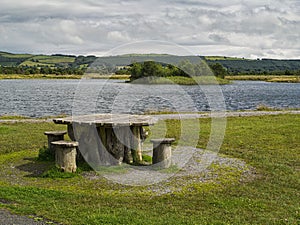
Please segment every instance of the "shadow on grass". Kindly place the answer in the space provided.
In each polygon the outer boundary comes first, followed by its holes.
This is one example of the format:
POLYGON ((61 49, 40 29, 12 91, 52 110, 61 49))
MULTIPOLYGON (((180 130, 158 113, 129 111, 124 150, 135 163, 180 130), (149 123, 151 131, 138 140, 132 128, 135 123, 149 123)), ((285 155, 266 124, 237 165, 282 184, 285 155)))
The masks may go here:
POLYGON ((22 159, 25 161, 29 161, 28 163, 17 166, 15 167, 18 169, 25 172, 30 173, 24 176, 26 177, 39 177, 53 166, 53 162, 46 162, 36 161, 38 160, 34 157, 30 157, 32 158, 26 158, 22 159))

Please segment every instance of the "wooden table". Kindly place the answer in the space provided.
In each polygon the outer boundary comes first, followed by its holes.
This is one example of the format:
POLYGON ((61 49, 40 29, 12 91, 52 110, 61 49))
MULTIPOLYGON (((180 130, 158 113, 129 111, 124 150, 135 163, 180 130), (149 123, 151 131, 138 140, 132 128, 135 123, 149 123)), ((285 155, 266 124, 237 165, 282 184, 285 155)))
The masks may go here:
POLYGON ((123 162, 130 163, 138 163, 142 161, 142 149, 143 127, 146 126, 153 125, 156 121, 150 116, 123 114, 94 114, 92 115, 74 116, 70 117, 53 119, 54 123, 59 124, 66 124, 68 127, 68 136, 74 141, 78 141, 81 154, 82 154, 86 161, 95 161, 95 164, 106 164, 111 164, 113 160, 109 160, 107 154, 104 152, 109 152, 119 164, 123 162))

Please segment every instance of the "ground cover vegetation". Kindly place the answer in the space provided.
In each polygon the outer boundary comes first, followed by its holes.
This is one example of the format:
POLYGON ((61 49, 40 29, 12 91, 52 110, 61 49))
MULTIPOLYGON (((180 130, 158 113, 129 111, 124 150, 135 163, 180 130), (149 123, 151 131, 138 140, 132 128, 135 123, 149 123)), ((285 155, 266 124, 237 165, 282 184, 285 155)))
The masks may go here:
MULTIPOLYGON (((0 124, 0 208, 5 208, 15 213, 35 215, 65 224, 220 224, 299 224, 300 220, 299 196, 300 182, 299 164, 300 152, 299 134, 300 130, 300 117, 296 113, 272 116, 234 117, 228 118, 225 138, 219 154, 226 157, 236 158, 245 162, 254 171, 250 174, 245 174, 232 168, 214 164, 210 165, 210 177, 207 172, 181 177, 179 181, 173 178, 158 184, 147 186, 127 186, 112 182, 91 172, 82 172, 70 177, 60 177, 59 172, 54 170, 51 162, 37 160, 40 150, 47 142, 43 132, 47 130, 62 130, 64 126, 46 122, 34 123, 21 122, 0 124), (179 189, 175 188, 178 183, 182 184, 179 189)), ((195 123, 199 123, 201 128, 198 134, 199 140, 197 146, 204 149, 208 143, 211 127, 211 119, 189 119, 184 121, 185 125, 192 127, 183 135, 181 131, 182 121, 176 120, 162 121, 155 125, 155 129, 167 129, 167 136, 178 139, 183 136, 184 141, 188 146, 189 138, 194 137, 192 128, 195 123)))

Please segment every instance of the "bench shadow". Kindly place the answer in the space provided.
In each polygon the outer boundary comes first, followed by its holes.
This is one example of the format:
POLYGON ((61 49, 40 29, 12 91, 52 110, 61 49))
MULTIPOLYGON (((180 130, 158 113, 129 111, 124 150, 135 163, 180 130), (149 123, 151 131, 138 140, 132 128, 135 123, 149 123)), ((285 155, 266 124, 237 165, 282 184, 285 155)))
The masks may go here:
POLYGON ((33 157, 29 157, 27 158, 23 158, 24 161, 29 161, 26 163, 15 167, 18 169, 25 172, 30 173, 24 176, 26 177, 39 177, 50 168, 53 166, 53 162, 38 161, 37 158, 33 157))

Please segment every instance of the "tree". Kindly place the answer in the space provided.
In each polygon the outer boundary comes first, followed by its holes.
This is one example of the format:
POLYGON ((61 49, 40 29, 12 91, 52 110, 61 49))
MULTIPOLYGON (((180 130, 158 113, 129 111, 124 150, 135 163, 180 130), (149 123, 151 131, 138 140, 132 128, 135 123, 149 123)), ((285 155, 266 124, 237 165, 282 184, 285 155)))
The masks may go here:
POLYGON ((212 70, 215 76, 220 78, 224 79, 226 74, 227 74, 227 72, 226 68, 224 68, 220 63, 216 63, 211 65, 210 66, 210 67, 212 70))
POLYGON ((207 76, 212 75, 212 72, 210 68, 204 61, 205 60, 201 60, 199 63, 194 66, 195 74, 195 76, 207 76))
POLYGON ((181 61, 178 66, 180 70, 181 69, 184 73, 183 72, 182 76, 195 76, 195 69, 194 69, 195 67, 190 61, 186 60, 185 61, 181 61))
POLYGON ((131 70, 131 80, 137 79, 142 76, 142 65, 139 63, 133 63, 130 72, 131 70))
POLYGON ((143 63, 142 72, 142 76, 145 77, 152 77, 150 76, 158 77, 163 76, 163 70, 162 65, 153 61, 146 61, 143 63))

